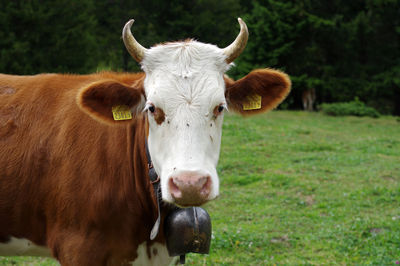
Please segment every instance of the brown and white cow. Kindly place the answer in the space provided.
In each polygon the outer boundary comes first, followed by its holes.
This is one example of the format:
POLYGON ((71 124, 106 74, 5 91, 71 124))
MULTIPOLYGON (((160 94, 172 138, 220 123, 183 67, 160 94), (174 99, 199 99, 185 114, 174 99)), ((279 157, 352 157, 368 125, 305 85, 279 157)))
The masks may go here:
POLYGON ((123 39, 129 52, 141 65, 144 72, 132 74, 116 73, 100 73, 89 75, 44 74, 32 76, 0 75, 0 255, 26 255, 53 256, 63 265, 122 265, 130 263, 137 265, 163 265, 172 261, 166 250, 163 228, 154 240, 150 240, 150 232, 157 217, 157 206, 152 186, 149 179, 145 147, 146 137, 155 168, 160 177, 163 201, 181 206, 197 206, 218 197, 219 183, 216 169, 219 153, 224 109, 228 109, 246 115, 264 112, 277 106, 287 96, 291 85, 287 75, 275 69, 257 69, 236 82, 223 76, 232 62, 244 50, 248 35, 246 24, 239 19, 241 30, 235 41, 228 48, 221 49, 213 45, 190 41, 167 43, 146 49, 136 42, 130 31, 133 20, 128 22, 123 31, 123 39), (132 120, 114 121, 112 109, 117 106, 127 106, 132 120), (255 108, 244 108, 255 95, 259 102, 255 108))

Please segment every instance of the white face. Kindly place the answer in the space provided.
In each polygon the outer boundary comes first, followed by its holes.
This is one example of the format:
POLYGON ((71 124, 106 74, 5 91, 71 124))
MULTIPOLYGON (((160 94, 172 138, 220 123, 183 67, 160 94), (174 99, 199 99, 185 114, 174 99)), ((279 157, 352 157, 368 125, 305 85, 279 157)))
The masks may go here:
POLYGON ((144 83, 147 101, 145 110, 147 110, 149 125, 148 145, 155 169, 160 177, 161 183, 162 196, 165 201, 183 206, 200 205, 218 196, 219 190, 219 182, 216 167, 219 157, 224 109, 226 109, 224 73, 229 67, 220 49, 215 46, 192 41, 162 45, 149 49, 142 62, 142 67, 146 74, 146 78, 144 83))

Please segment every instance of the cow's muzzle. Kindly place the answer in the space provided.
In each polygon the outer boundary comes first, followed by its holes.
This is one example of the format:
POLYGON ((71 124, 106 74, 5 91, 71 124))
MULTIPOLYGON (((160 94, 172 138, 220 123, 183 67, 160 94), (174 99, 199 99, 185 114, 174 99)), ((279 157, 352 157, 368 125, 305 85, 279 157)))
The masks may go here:
POLYGON ((176 204, 184 207, 191 206, 199 206, 203 204, 208 201, 212 185, 211 176, 207 175, 194 171, 184 171, 175 176, 172 176, 169 180, 168 184, 170 193, 176 204))

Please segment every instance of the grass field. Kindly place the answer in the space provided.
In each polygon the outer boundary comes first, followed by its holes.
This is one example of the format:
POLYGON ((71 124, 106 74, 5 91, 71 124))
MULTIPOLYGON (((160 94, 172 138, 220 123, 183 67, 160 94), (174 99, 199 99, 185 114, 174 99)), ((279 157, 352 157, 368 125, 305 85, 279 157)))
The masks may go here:
MULTIPOLYGON (((210 256, 191 254, 187 256, 187 265, 377 265, 396 265, 400 260, 400 120, 393 117, 369 118, 345 117, 330 117, 317 113, 277 111, 268 114, 244 119, 234 115, 227 115, 225 119, 219 169, 221 184, 221 197, 205 206, 213 220, 213 238, 210 256)), ((14 262, 19 265, 52 265, 52 261, 33 258, 1 258, 0 265, 10 265, 14 262)))

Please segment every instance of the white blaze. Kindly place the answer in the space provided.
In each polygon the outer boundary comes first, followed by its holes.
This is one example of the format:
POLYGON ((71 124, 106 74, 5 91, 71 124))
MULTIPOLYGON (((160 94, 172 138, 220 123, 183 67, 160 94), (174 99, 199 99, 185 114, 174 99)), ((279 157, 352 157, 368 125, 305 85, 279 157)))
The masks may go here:
POLYGON ((211 190, 208 200, 215 198, 219 192, 219 183, 216 168, 219 156, 223 118, 223 114, 215 116, 214 111, 219 105, 226 105, 223 75, 229 66, 225 61, 225 56, 217 46, 191 41, 156 46, 148 50, 141 64, 146 76, 144 85, 146 91, 147 103, 163 110, 165 117, 164 123, 157 124, 149 111, 149 132, 148 143, 155 169, 160 176, 163 199, 169 202, 174 202, 168 187, 168 182, 171 177, 185 171, 195 171, 211 177, 211 190))

